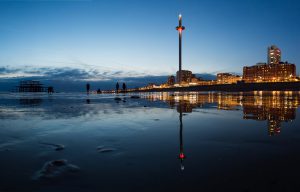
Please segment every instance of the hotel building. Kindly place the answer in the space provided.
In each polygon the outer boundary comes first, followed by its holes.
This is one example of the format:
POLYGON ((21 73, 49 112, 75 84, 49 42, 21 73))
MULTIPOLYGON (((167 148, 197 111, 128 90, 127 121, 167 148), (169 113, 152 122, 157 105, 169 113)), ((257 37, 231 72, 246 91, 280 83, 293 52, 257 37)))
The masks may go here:
POLYGON ((244 67, 243 70, 243 80, 250 83, 257 82, 281 82, 294 81, 296 78, 296 68, 295 64, 291 64, 287 62, 281 62, 281 53, 280 49, 275 46, 272 46, 268 48, 268 63, 259 63, 253 66, 248 67, 248 66, 244 67))
POLYGON ((236 75, 229 73, 220 73, 218 74, 217 75, 217 84, 232 84, 237 83, 237 82, 242 80, 242 77, 238 75, 236 75))
POLYGON ((277 47, 274 45, 270 46, 272 47, 268 47, 268 64, 280 64, 281 60, 281 50, 277 47))
POLYGON ((176 75, 177 79, 177 82, 185 83, 189 83, 193 80, 192 79, 194 76, 192 72, 187 70, 180 70, 182 71, 177 71, 176 75))

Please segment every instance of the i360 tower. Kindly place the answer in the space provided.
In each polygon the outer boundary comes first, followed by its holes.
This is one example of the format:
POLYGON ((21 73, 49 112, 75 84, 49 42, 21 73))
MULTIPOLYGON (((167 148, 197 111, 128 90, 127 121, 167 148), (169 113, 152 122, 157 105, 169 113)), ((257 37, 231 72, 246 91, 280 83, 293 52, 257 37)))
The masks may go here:
POLYGON ((182 16, 180 13, 179 18, 179 26, 176 27, 176 29, 179 33, 179 68, 177 80, 179 84, 181 84, 182 78, 182 34, 185 29, 185 28, 186 27, 182 26, 182 16))

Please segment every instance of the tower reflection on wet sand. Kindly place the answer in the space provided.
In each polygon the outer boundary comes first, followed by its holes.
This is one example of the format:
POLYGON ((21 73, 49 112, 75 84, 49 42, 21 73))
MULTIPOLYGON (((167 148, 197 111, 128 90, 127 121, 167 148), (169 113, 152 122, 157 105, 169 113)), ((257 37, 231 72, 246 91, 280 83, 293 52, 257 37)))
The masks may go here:
POLYGON ((180 151, 179 156, 181 167, 182 172, 185 169, 184 164, 184 162, 183 162, 186 157, 184 153, 183 136, 183 113, 191 113, 192 111, 192 107, 189 102, 181 101, 180 100, 177 107, 177 111, 179 114, 180 132, 179 131, 180 147, 180 151))
POLYGON ((179 113, 180 129, 180 152, 179 157, 181 164, 181 168, 182 172, 184 170, 184 166, 183 161, 185 158, 183 147, 183 128, 182 115, 183 117, 182 112, 182 111, 181 109, 179 113))

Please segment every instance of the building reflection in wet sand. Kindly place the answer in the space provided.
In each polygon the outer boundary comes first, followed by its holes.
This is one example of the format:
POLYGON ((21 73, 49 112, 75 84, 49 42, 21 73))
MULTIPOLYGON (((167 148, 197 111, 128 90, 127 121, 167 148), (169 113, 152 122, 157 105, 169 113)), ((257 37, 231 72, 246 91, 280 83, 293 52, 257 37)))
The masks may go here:
POLYGON ((283 92, 275 91, 270 92, 254 91, 256 92, 236 93, 200 93, 196 92, 182 93, 150 93, 145 96, 148 100, 154 101, 158 100, 166 102, 173 108, 177 105, 177 110, 180 114, 180 123, 182 123, 182 112, 191 113, 194 108, 205 108, 217 105, 216 106, 218 110, 243 110, 243 118, 246 120, 267 121, 268 133, 271 136, 280 134, 282 122, 286 122, 294 120, 296 117, 296 110, 299 106, 300 102, 300 92, 293 92, 287 91, 283 92))

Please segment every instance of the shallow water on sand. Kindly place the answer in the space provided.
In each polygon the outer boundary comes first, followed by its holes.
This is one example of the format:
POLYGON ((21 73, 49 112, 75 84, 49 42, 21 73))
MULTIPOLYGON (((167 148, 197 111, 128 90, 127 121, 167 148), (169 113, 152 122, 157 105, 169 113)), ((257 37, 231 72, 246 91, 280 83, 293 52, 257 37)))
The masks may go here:
POLYGON ((0 132, 0 191, 140 191, 279 191, 300 191, 298 179, 300 168, 300 122, 299 114, 300 92, 261 92, 239 93, 149 93, 139 94, 140 98, 131 98, 131 95, 87 95, 79 93, 35 94, 0 93, 0 117, 1 121, 0 132))

